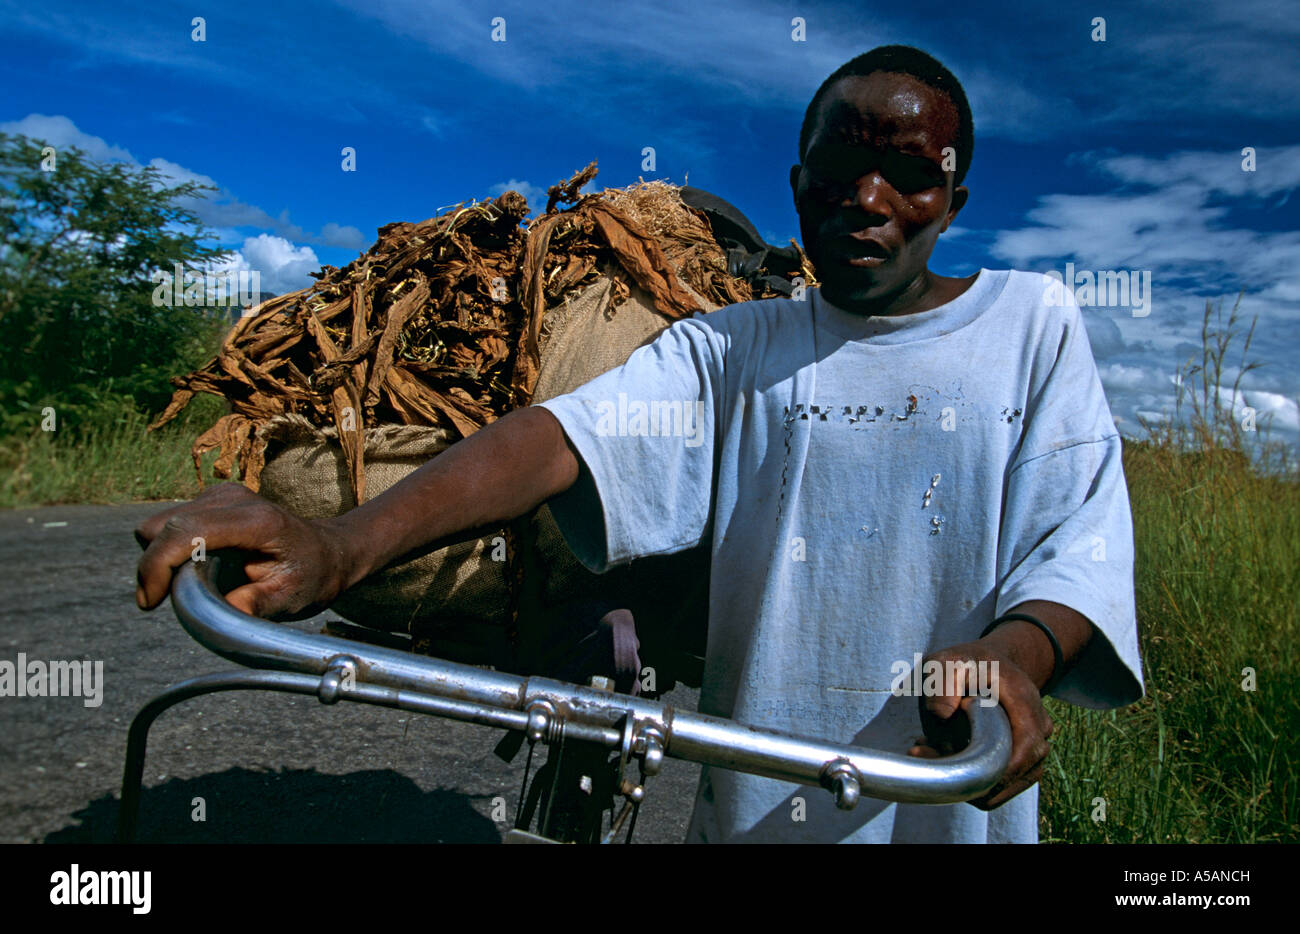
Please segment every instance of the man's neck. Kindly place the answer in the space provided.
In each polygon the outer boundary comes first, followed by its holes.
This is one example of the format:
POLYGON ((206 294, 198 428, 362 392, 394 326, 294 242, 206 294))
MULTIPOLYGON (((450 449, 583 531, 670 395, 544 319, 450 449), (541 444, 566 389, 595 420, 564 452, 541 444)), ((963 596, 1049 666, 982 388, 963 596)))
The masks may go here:
POLYGON ((935 275, 927 269, 901 290, 890 295, 868 301, 855 301, 843 299, 822 287, 824 297, 835 306, 850 313, 864 316, 898 316, 909 315, 931 310, 952 301, 963 293, 974 283, 977 274, 964 278, 947 277, 935 275))

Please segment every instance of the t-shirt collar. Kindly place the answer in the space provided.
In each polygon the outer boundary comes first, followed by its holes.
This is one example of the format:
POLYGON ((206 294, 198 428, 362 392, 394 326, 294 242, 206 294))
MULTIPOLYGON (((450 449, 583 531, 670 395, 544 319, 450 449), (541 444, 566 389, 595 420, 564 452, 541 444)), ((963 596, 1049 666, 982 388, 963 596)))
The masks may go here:
POLYGON ((943 336, 972 322, 989 307, 1005 285, 1008 271, 992 271, 981 268, 974 283, 964 292, 952 301, 923 312, 896 316, 864 316, 843 310, 826 300, 820 287, 811 289, 813 314, 816 326, 825 328, 846 339, 877 344, 896 344, 943 336))

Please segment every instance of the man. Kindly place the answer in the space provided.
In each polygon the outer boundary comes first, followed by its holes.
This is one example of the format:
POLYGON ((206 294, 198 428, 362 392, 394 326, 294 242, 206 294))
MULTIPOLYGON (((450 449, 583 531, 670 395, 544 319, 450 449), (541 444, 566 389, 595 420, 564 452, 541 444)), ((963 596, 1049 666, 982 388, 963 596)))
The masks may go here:
MULTIPOLYGON (((1034 842, 1039 780, 1052 729, 1039 692, 1098 708, 1130 703, 1142 695, 1133 605, 1131 520, 1115 431, 1076 306, 1048 301, 1049 278, 985 269, 965 280, 936 276, 926 266, 935 242, 964 206, 974 131, 961 85, 938 61, 912 48, 885 47, 857 57, 828 78, 810 103, 790 180, 805 245, 823 284, 805 297, 744 303, 681 321, 617 368, 567 395, 514 413, 459 443, 382 496, 337 519, 305 523, 231 484, 213 489, 194 503, 150 519, 141 526, 140 606, 156 607, 198 534, 213 548, 242 547, 260 552, 229 602, 259 616, 325 605, 343 589, 421 544, 476 525, 508 519, 547 501, 575 553, 595 571, 640 557, 711 543, 710 623, 701 710, 760 726, 923 756, 939 755, 923 735, 917 699, 898 696, 898 670, 921 652, 937 662, 986 662, 1013 730, 1012 760, 1003 782, 974 804, 915 806, 864 799, 852 813, 799 786, 722 770, 704 770, 690 834, 697 841, 1034 842), (665 418, 650 432, 634 418, 677 407, 700 418, 692 433, 665 418)), ((978 686, 964 676, 921 699, 929 716, 946 721, 978 686)))

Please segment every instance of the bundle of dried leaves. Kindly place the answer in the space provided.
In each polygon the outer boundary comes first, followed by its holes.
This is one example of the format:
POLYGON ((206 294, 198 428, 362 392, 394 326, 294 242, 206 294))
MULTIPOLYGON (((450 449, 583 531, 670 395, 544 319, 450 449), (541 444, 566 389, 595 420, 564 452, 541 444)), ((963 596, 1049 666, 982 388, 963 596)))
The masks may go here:
MULTIPOLYGON (((548 190, 547 210, 520 227, 530 210, 523 196, 510 190, 494 200, 461 205, 421 223, 394 223, 379 229, 376 245, 342 270, 327 266, 313 276, 317 284, 267 301, 240 320, 225 339, 218 356, 196 372, 173 379, 174 396, 151 430, 169 422, 201 391, 225 397, 232 409, 196 440, 191 451, 198 471, 202 454, 220 448, 213 473, 227 479, 239 463, 244 483, 256 491, 266 451, 257 431, 268 419, 291 412, 338 429, 357 503, 365 500, 363 430, 384 423, 440 426, 467 435, 531 400, 539 369, 544 315, 571 294, 613 268, 616 303, 625 299, 633 282, 653 296, 656 310, 671 321, 700 310, 678 278, 717 306, 776 294, 754 294, 746 281, 731 276, 705 216, 682 202, 675 185, 653 182, 580 196, 577 191, 597 174, 595 163, 548 190)), ((805 262, 803 270, 778 270, 813 279, 805 262)))

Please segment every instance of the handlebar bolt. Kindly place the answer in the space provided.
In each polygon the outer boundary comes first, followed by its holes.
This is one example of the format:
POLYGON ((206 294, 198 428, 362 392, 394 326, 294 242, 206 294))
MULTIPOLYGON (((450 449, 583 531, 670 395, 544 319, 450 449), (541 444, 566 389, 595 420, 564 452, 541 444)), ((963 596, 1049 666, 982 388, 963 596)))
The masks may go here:
POLYGON ((836 776, 834 787, 834 794, 837 808, 844 810, 852 810, 857 804, 860 794, 860 785, 856 779, 846 774, 836 776))
POLYGON ((535 702, 529 706, 526 734, 529 742, 534 743, 541 741, 551 742, 554 738, 555 730, 553 724, 555 713, 553 706, 545 700, 535 702))
POLYGON ((656 729, 647 729, 642 733, 643 747, 643 768, 646 776, 656 776, 661 770, 664 757, 664 744, 662 735, 656 729))
POLYGON ((355 686, 358 666, 356 660, 347 656, 338 656, 330 661, 317 689, 317 694, 321 703, 329 705, 337 702, 346 689, 355 686))
POLYGON ((548 719, 544 711, 538 710, 534 710, 529 714, 528 723, 528 737, 529 741, 534 743, 542 740, 546 733, 548 723, 548 719))
POLYGON ((861 791, 860 777, 852 764, 844 760, 839 760, 828 767, 823 774, 823 783, 832 790, 837 808, 844 810, 852 810, 858 802, 861 791))

